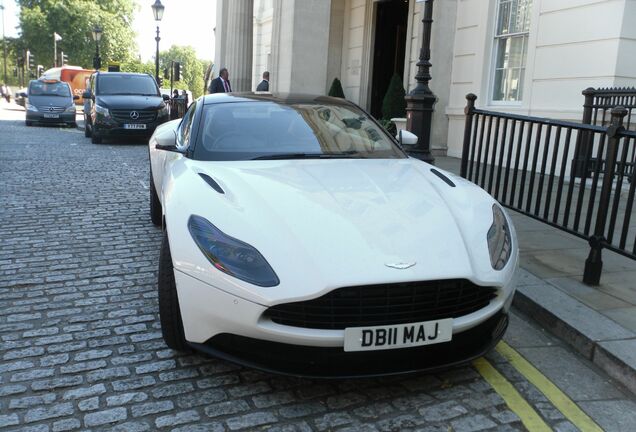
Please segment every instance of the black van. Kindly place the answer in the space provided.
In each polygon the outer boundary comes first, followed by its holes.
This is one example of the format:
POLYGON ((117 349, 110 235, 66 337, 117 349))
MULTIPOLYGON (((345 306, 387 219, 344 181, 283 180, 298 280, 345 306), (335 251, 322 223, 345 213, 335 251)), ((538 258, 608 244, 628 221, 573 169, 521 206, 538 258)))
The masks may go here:
POLYGON ((157 126, 169 120, 168 108, 165 102, 168 98, 160 94, 159 89, 154 78, 148 74, 112 72, 96 72, 91 76, 89 86, 83 95, 85 101, 85 137, 91 137, 93 143, 101 143, 103 138, 114 136, 141 136, 149 138, 157 126))

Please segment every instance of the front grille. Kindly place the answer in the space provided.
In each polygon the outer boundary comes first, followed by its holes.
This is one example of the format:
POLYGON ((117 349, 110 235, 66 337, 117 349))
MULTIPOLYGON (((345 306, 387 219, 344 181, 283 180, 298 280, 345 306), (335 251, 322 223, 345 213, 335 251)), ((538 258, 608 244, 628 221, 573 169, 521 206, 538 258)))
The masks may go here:
POLYGON ((60 113, 65 111, 65 107, 55 106, 39 106, 37 107, 40 112, 47 113, 60 113))
POLYGON ((264 315, 277 324, 298 327, 320 329, 344 329, 348 327, 374 326, 409 323, 448 318, 454 318, 469 314, 487 306, 497 294, 497 289, 493 287, 482 287, 462 279, 444 280, 347 287, 337 289, 318 298, 306 301, 281 304, 267 309, 264 315))
POLYGON ((111 110, 112 115, 114 119, 118 122, 123 123, 148 123, 153 122, 156 118, 157 113, 153 110, 111 110), (131 112, 136 112, 139 116, 136 120, 131 117, 131 112))

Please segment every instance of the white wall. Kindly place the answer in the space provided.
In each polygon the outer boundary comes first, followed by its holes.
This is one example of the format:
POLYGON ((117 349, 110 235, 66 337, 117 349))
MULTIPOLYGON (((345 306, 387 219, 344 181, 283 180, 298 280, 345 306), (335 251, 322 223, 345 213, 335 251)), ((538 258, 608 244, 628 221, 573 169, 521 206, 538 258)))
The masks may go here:
POLYGON ((372 6, 370 1, 362 0, 346 0, 345 5, 344 18, 341 80, 345 96, 356 103, 361 104, 361 91, 363 71, 363 60, 365 25, 367 14, 372 6))
POLYGON ((253 62, 253 70, 252 89, 255 89, 262 79, 262 73, 270 69, 271 65, 269 64, 271 53, 272 27, 273 15, 273 0, 254 0, 254 23, 253 62))
POLYGON ((465 95, 470 92, 478 94, 477 106, 489 109, 543 117, 580 121, 583 101, 581 91, 588 87, 601 87, 636 84, 636 55, 633 24, 636 20, 636 7, 633 0, 534 0, 530 30, 523 101, 519 103, 494 103, 489 100, 490 89, 495 7, 497 0, 459 0, 457 7, 457 18, 452 65, 452 74, 449 105, 446 111, 449 116, 448 141, 448 155, 460 157, 464 123, 463 109, 465 105, 465 95))

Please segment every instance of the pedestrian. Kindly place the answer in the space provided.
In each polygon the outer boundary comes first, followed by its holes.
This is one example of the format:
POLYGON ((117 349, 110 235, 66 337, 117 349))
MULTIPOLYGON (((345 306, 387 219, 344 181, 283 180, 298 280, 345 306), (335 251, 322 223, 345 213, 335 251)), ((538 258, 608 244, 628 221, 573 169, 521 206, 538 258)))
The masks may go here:
POLYGON ((5 99, 9 104, 10 102, 11 93, 8 87, 5 83, 2 83, 1 87, 0 85, 0 89, 1 97, 5 99))
POLYGON ((270 72, 266 71, 262 73, 262 80, 258 85, 256 89, 256 91, 262 91, 266 92, 269 91, 269 73, 270 72))
POLYGON ((222 68, 219 73, 219 76, 213 80, 210 85, 210 93, 224 93, 233 92, 229 81, 229 74, 227 68, 222 68))
POLYGON ((184 105, 186 109, 189 105, 189 99, 188 94, 186 90, 182 90, 182 92, 181 97, 185 100, 184 105))

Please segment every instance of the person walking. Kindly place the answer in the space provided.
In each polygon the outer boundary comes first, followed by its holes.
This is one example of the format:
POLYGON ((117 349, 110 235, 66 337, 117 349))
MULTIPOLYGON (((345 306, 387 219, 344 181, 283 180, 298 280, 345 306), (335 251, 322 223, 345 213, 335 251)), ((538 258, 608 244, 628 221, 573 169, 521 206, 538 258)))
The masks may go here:
POLYGON ((258 85, 256 89, 256 91, 262 91, 266 92, 269 91, 269 73, 270 72, 266 71, 262 73, 262 80, 258 85))
POLYGON ((232 92, 231 85, 229 81, 229 74, 227 68, 222 68, 219 73, 218 77, 211 81, 210 88, 210 93, 225 93, 232 92))

